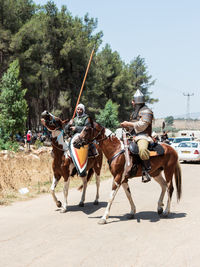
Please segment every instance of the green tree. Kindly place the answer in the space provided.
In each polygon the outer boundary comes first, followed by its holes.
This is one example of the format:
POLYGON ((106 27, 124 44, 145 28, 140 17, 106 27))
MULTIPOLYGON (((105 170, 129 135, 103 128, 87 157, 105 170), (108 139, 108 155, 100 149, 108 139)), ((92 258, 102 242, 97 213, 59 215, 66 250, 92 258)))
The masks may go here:
POLYGON ((16 33, 23 24, 30 19, 33 14, 35 13, 36 7, 32 0, 0 0, 0 25, 2 25, 4 29, 10 30, 12 33, 16 33))
MULTIPOLYGON (((102 33, 91 34, 97 27, 97 21, 91 18, 86 15, 83 20, 77 17, 73 18, 71 14, 67 11, 66 7, 62 7, 61 11, 58 10, 53 2, 49 1, 46 5, 39 10, 18 32, 14 37, 11 44, 12 50, 16 57, 19 58, 22 82, 25 88, 29 88, 26 97, 29 104, 28 125, 32 128, 40 123, 40 115, 42 110, 46 109, 52 112, 56 112, 68 118, 72 115, 76 103, 91 51, 95 43, 98 47, 102 33), (62 99, 63 95, 66 98, 62 99)), ((93 75, 92 69, 92 65, 85 85, 93 75)), ((92 84, 91 78, 90 84, 92 84)))
POLYGON ((130 87, 132 87, 132 92, 136 92, 137 89, 139 89, 145 96, 147 102, 149 103, 153 103, 159 101, 156 99, 151 98, 151 93, 149 90, 149 89, 155 82, 155 80, 152 80, 152 76, 148 74, 147 67, 145 63, 145 59, 140 57, 141 56, 137 56, 131 63, 129 66, 130 82, 131 83, 130 87))
POLYGON ((112 102, 112 100, 108 100, 106 104, 104 109, 100 111, 100 114, 96 115, 96 121, 102 125, 103 126, 107 128, 108 128, 113 131, 117 128, 119 124, 118 117, 118 105, 112 102))
POLYGON ((9 68, 2 78, 2 82, 0 85, 0 128, 3 133, 3 137, 14 139, 15 134, 22 132, 25 130, 25 124, 27 117, 27 104, 24 98, 26 93, 26 89, 22 89, 21 82, 19 78, 19 64, 18 60, 16 60, 10 64, 9 68))
POLYGON ((15 33, 17 33, 19 30, 33 15, 35 13, 36 7, 32 0, 0 0, 0 79, 8 67, 9 63, 13 61, 12 60, 11 58, 13 54, 10 48, 10 44, 15 33))
POLYGON ((53 1, 47 1, 46 5, 42 6, 36 6, 32 0, 0 0, 0 79, 7 69, 10 63, 15 59, 19 59, 20 69, 20 76, 23 88, 28 88, 26 95, 26 99, 29 107, 28 114, 27 126, 34 130, 40 123, 40 114, 45 109, 57 114, 63 118, 69 118, 72 116, 85 73, 88 62, 92 50, 95 46, 95 53, 92 60, 85 84, 81 100, 86 106, 91 115, 100 112, 105 106, 109 99, 119 106, 118 120, 121 121, 129 119, 132 110, 131 99, 136 90, 140 89, 145 95, 147 102, 152 103, 157 100, 151 97, 151 93, 149 89, 154 82, 151 75, 148 74, 145 60, 139 56, 134 59, 129 65, 122 61, 118 52, 112 50, 108 43, 100 52, 98 49, 102 42, 103 32, 97 32, 97 19, 91 18, 87 14, 82 18, 75 16, 74 18, 65 5, 59 10, 53 1))
POLYGON ((165 123, 166 121, 167 126, 169 126, 173 125, 174 119, 174 117, 173 116, 169 116, 165 118, 165 123))

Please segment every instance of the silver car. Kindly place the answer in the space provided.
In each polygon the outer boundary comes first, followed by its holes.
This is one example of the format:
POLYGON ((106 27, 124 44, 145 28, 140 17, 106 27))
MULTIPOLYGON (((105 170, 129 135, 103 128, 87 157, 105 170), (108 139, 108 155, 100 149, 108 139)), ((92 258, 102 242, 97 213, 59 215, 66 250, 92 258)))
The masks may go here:
POLYGON ((179 161, 183 161, 187 162, 192 161, 199 162, 200 164, 200 142, 192 141, 184 141, 180 143, 176 149, 177 153, 178 153, 179 161))

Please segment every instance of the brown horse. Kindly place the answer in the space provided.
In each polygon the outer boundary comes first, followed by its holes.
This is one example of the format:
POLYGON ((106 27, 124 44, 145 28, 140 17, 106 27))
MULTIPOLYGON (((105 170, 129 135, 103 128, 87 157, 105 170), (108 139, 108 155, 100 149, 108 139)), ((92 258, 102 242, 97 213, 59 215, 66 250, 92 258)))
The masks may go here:
MULTIPOLYGON (((109 216, 110 209, 115 196, 121 184, 122 185, 128 199, 131 207, 131 211, 128 218, 134 218, 134 214, 136 213, 136 208, 131 195, 130 189, 128 183, 128 179, 132 178, 126 171, 126 161, 124 152, 123 145, 119 139, 109 130, 103 127, 99 123, 93 122, 92 127, 85 127, 80 134, 79 139, 74 142, 74 146, 77 147, 87 144, 95 140, 98 142, 103 152, 108 160, 110 170, 113 176, 113 180, 112 189, 108 203, 105 212, 103 216, 99 222, 99 224, 105 224, 109 216)), ((167 216, 170 212, 170 207, 173 190, 174 191, 172 179, 174 174, 177 191, 177 200, 180 200, 182 189, 181 171, 176 151, 170 146, 166 144, 162 144, 164 151, 164 155, 156 156, 150 158, 152 169, 151 167, 150 175, 160 184, 161 188, 161 194, 158 201, 158 206, 157 208, 158 214, 162 214, 163 210, 162 206, 164 206, 163 201, 164 196, 167 189, 168 194, 167 205, 163 215, 167 216), (164 171, 165 179, 163 178, 162 174, 162 170, 164 171)), ((138 166, 137 174, 133 177, 138 177, 142 175, 142 167, 138 166)), ((134 157, 133 160, 134 163, 134 157)))
MULTIPOLYGON (((62 121, 60 118, 56 117, 47 111, 44 111, 41 116, 41 121, 44 126, 50 131, 52 135, 53 161, 52 166, 54 175, 51 187, 51 193, 55 202, 56 202, 57 207, 63 207, 62 212, 67 212, 67 201, 70 178, 76 174, 76 169, 69 152, 69 144, 64 140, 63 133, 63 127, 67 121, 62 121), (63 191, 64 195, 64 205, 58 200, 55 194, 55 189, 59 181, 63 175, 64 181, 64 187, 63 191)), ((81 200, 79 206, 84 207, 85 196, 87 185, 87 183, 91 178, 94 172, 95 173, 96 179, 96 185, 97 189, 96 196, 94 203, 97 206, 99 197, 100 177, 100 171, 101 171, 103 155, 101 149, 96 145, 97 150, 98 152, 98 156, 89 158, 87 165, 87 171, 86 176, 82 177, 83 185, 79 189, 83 189, 81 200)))

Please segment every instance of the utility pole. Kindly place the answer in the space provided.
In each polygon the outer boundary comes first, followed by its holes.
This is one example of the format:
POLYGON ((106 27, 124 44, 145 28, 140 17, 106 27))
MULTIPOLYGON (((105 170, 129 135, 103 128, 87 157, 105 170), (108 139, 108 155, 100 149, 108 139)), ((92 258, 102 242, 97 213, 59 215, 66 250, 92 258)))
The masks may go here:
POLYGON ((195 95, 194 94, 193 92, 192 94, 186 93, 188 94, 183 93, 183 95, 187 97, 187 102, 186 115, 185 126, 187 130, 189 127, 190 113, 190 97, 195 95))

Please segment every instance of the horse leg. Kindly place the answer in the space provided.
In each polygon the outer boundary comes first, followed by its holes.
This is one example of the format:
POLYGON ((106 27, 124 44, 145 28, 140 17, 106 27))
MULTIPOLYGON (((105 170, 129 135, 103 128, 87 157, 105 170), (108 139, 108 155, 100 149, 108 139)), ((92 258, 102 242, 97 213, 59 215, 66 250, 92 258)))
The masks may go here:
POLYGON ((123 182, 122 185, 123 188, 129 201, 131 208, 130 214, 128 214, 127 218, 129 219, 133 219, 134 217, 135 212, 136 214, 136 208, 132 198, 131 192, 128 184, 128 180, 127 182, 123 182))
POLYGON ((109 198, 107 206, 103 216, 102 217, 99 221, 98 223, 101 224, 105 224, 108 222, 106 221, 109 217, 110 209, 114 199, 119 189, 120 186, 121 185, 116 182, 115 183, 115 179, 113 179, 113 183, 112 190, 110 194, 110 198, 109 198))
POLYGON ((171 202, 172 195, 174 190, 172 178, 173 178, 173 175, 175 171, 175 166, 166 166, 168 167, 164 169, 165 176, 167 184, 167 190, 168 196, 167 205, 165 210, 163 214, 164 216, 168 216, 170 212, 171 202))
POLYGON ((96 193, 96 197, 94 202, 93 203, 94 205, 98 205, 99 201, 98 203, 99 198, 99 194, 100 182, 100 175, 98 175, 95 171, 96 185, 96 191, 97 189, 96 193))
POLYGON ((81 200, 79 204, 80 207, 84 207, 85 196, 86 192, 87 184, 87 176, 81 177, 82 179, 83 184, 83 188, 81 200))
POLYGON ((160 174, 154 177, 153 177, 158 184, 159 182, 159 184, 161 187, 161 193, 158 201, 158 205, 157 210, 158 214, 162 214, 163 212, 163 205, 164 207, 163 201, 165 193, 167 188, 167 184, 163 177, 161 173, 160 174))
POLYGON ((167 190, 168 196, 167 205, 165 210, 163 214, 166 218, 168 216, 170 212, 171 202, 172 195, 174 190, 172 180, 167 184, 168 189, 167 190))
POLYGON ((67 200, 69 188, 70 181, 70 177, 68 177, 67 180, 65 178, 64 183, 63 191, 64 197, 64 203, 63 208, 61 212, 62 213, 68 212, 67 211, 67 200))
POLYGON ((57 179, 54 175, 53 178, 51 186, 50 191, 52 195, 53 199, 55 202, 58 208, 59 208, 63 205, 62 204, 57 198, 55 194, 55 189, 59 181, 61 176, 57 176, 59 177, 57 179))

